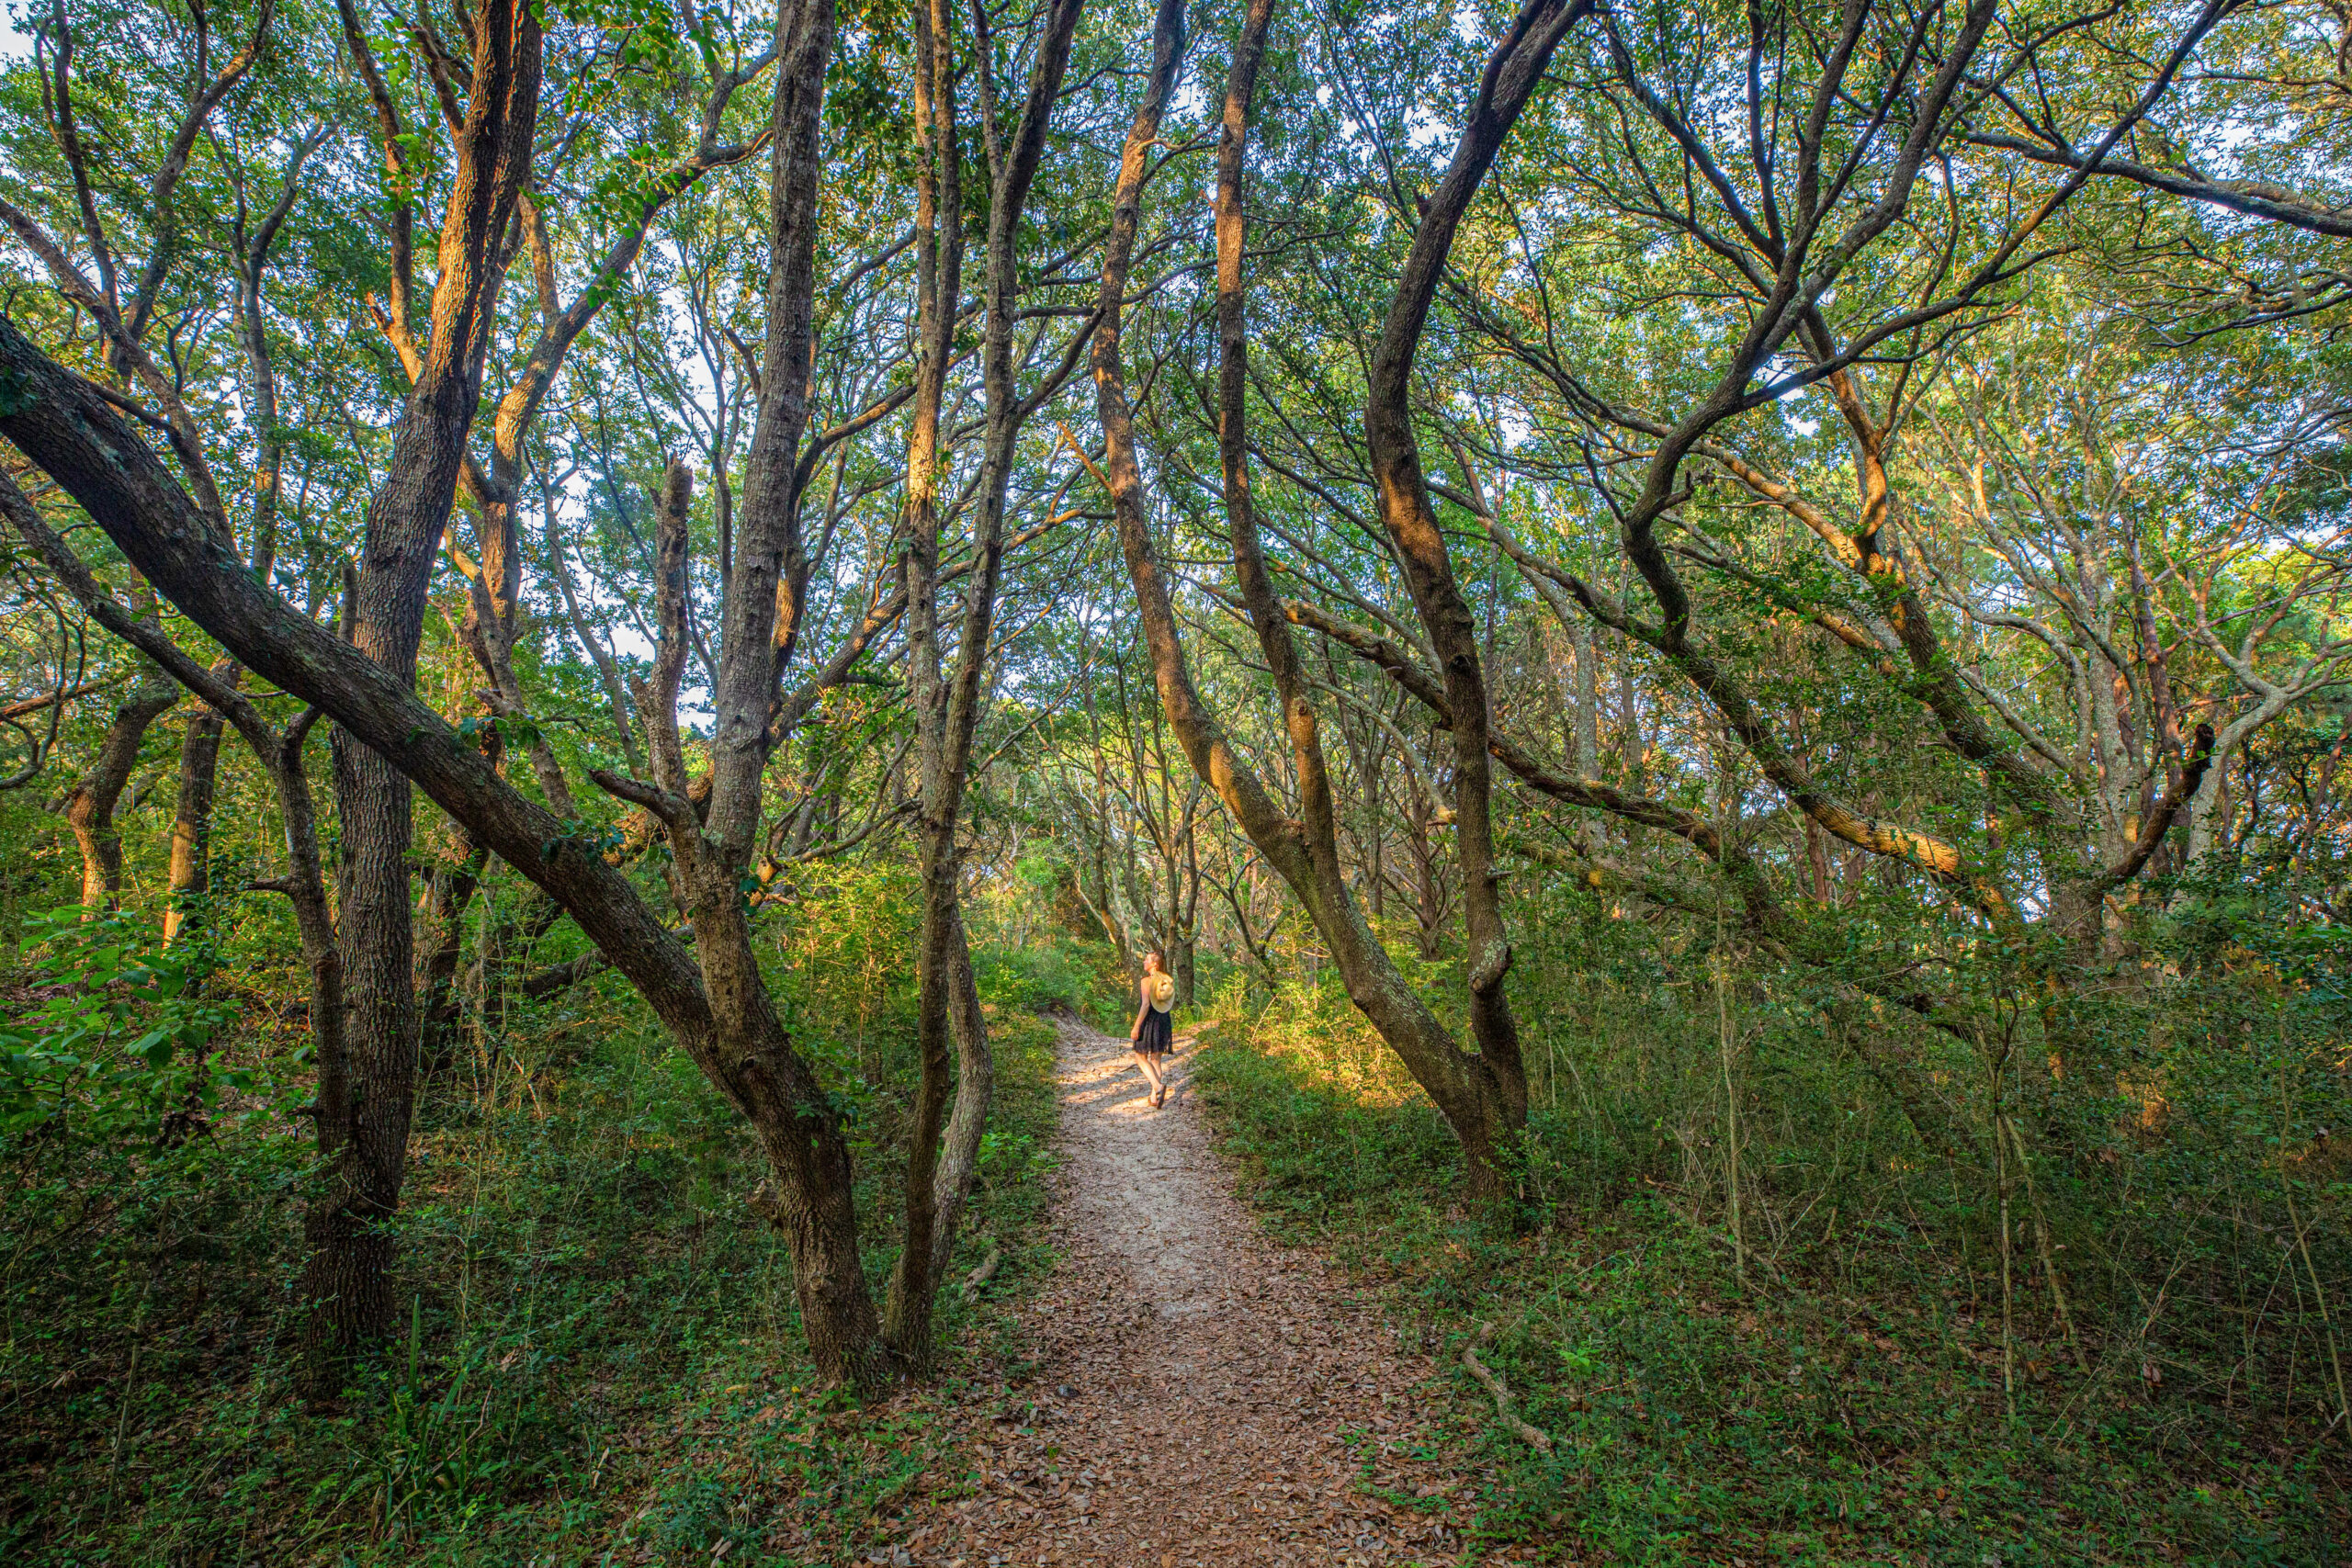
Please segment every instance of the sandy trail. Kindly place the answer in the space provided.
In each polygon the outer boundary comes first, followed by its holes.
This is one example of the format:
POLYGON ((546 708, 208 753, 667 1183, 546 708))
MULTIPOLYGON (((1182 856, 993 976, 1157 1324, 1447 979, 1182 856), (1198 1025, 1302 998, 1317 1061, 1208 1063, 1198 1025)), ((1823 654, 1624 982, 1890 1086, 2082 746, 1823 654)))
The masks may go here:
POLYGON ((1043 1364, 1033 1381, 1007 1397, 1021 1411, 979 1423, 965 1451, 976 1495, 933 1506, 889 1555, 894 1562, 972 1567, 1041 1563, 1156 1568, 1216 1564, 1453 1564, 1462 1558, 1437 1466, 1419 1460, 1413 1386, 1432 1374, 1427 1359, 1403 1350, 1374 1311, 1356 1304, 1345 1281, 1314 1257, 1272 1245, 1237 1198, 1188 1089, 1190 1057, 1182 1042, 1173 1062, 1170 1105, 1156 1112, 1125 1042, 1064 1021, 1059 1048, 1061 1168, 1051 1222, 1062 1258, 1038 1298, 1022 1311, 1028 1351, 1043 1364))

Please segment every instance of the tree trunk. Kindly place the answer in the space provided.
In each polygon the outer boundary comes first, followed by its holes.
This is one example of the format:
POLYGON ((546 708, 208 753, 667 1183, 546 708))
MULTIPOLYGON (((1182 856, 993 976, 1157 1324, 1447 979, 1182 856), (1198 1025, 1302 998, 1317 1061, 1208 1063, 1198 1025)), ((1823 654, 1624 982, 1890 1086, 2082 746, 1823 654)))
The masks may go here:
POLYGON ((421 1074, 431 1078, 447 1071, 455 1060, 457 1028, 463 1010, 455 981, 462 957, 464 919, 487 864, 487 854, 462 828, 452 824, 452 858, 445 858, 429 873, 418 909, 418 941, 413 985, 417 993, 420 1028, 418 1059, 421 1074))
MULTIPOLYGON (((164 939, 167 945, 177 939, 189 915, 188 904, 209 894, 209 853, 220 748, 225 726, 221 716, 207 708, 189 719, 182 739, 177 796, 169 862, 170 898, 164 915, 164 939)), ((233 677, 233 665, 216 666, 215 674, 233 677)))
POLYGON ((1805 839, 1806 860, 1814 898, 1826 907, 1831 898, 1831 872, 1826 834, 1813 818, 1806 816, 1803 818, 1805 839))
MULTIPOLYGON (((1216 194, 1220 451, 1226 508, 1243 603, 1273 676, 1295 759, 1301 811, 1294 819, 1236 752, 1193 687, 1142 498, 1120 355, 1120 314, 1131 260, 1142 151, 1131 138, 1104 264, 1093 360, 1114 513, 1167 719, 1197 773, 1216 790, 1262 854, 1301 897, 1326 940, 1352 999, 1430 1095, 1464 1147, 1475 1198, 1492 1202, 1507 1196, 1508 1180, 1496 1161, 1526 1111, 1514 1030, 1499 989, 1509 953, 1491 908, 1474 911, 1470 929, 1475 1030, 1487 1055, 1465 1053, 1404 980, 1364 923, 1338 856, 1333 798, 1315 710, 1262 551, 1248 481, 1241 181, 1246 125, 1271 0, 1251 0, 1229 77, 1220 139, 1216 194)), ((1375 405, 1409 373, 1412 348, 1453 231, 1493 154, 1566 29, 1582 12, 1582 0, 1531 0, 1489 63, 1434 225, 1426 220, 1385 333, 1375 405)), ((1419 472, 1394 439, 1397 409, 1376 405, 1370 429, 1392 531, 1419 472)), ((1473 637, 1467 668, 1448 642, 1449 682, 1478 694, 1478 716, 1456 722, 1478 739, 1476 758, 1461 743, 1456 768, 1484 780, 1486 725, 1473 637)), ((1464 829, 1464 885, 1480 884, 1491 907, 1493 888, 1483 799, 1464 829)), ((1413 568, 1417 599, 1426 601, 1435 562, 1413 568)), ((1421 542, 1407 518, 1402 535, 1409 557, 1421 542)))
POLYGON ((1405 815, 1408 851, 1414 876, 1417 953, 1424 962, 1432 962, 1441 957, 1449 923, 1443 868, 1430 829, 1432 819, 1428 805, 1416 790, 1413 807, 1405 815))
POLYGON ((121 849, 114 812, 138 759, 143 739, 152 724, 178 701, 178 688, 156 666, 142 660, 140 676, 117 706, 96 756, 66 798, 63 812, 80 850, 83 868, 80 903, 91 909, 112 908, 121 890, 121 849))
MULTIPOLYGON (((669 1002, 684 1044, 755 1130, 772 1174, 748 1200, 789 1247, 803 1328, 820 1377, 871 1392, 887 1384, 897 1370, 860 1266, 850 1154, 840 1114, 786 1035, 760 971, 740 888, 756 825, 776 665, 775 607, 793 589, 781 580, 792 523, 775 510, 777 473, 755 460, 745 509, 751 518, 738 570, 744 595, 730 602, 715 730, 739 738, 735 749, 715 745, 707 820, 691 799, 675 713, 687 646, 687 500, 691 482, 683 464, 672 460, 657 515, 656 584, 660 633, 652 678, 638 693, 657 788, 646 804, 662 813, 673 852, 674 886, 691 922, 705 1014, 695 1018, 668 987, 648 994, 658 1009, 669 1002), (746 706, 763 716, 755 725, 742 721, 746 706)), ((832 9, 821 0, 799 12, 787 6, 778 21, 780 51, 788 58, 777 105, 777 209, 797 218, 778 222, 766 374, 772 381, 808 347, 807 283, 795 289, 789 270, 810 265, 809 231, 793 228, 813 207, 816 106, 831 35, 832 9)), ((772 407, 762 413, 770 460, 797 446, 797 433, 775 429, 772 407)), ((635 793, 626 782, 600 773, 598 781, 624 795, 635 793)), ((611 945, 616 961, 635 965, 640 954, 611 945)))
MULTIPOLYGON (((837 1111, 775 1021, 738 908, 740 861, 728 861, 689 890, 701 963, 667 930, 623 873, 560 838, 562 823, 511 786, 401 679, 285 604, 203 535, 193 502, 143 441, 96 392, 40 353, 0 315, 0 367, 25 378, 37 395, 0 409, 0 430, 56 478, 141 570, 164 583, 168 597, 259 677, 320 706, 377 753, 388 757, 495 853, 563 904, 591 940, 627 975, 690 1058, 756 1130, 776 1180, 753 1203, 790 1241, 805 1324, 821 1378, 875 1387, 888 1378, 892 1364, 858 1268, 847 1147, 837 1111)), ((311 1215, 322 1257, 347 1254, 349 1236, 328 1228, 357 1211, 345 1132, 368 1125, 365 1089, 354 1074, 349 1109, 322 1097, 319 1111, 329 1187, 311 1215)), ((691 863, 707 839, 692 828, 693 806, 605 774, 599 781, 624 797, 650 795, 673 809, 664 822, 691 863)), ((342 1367, 331 1296, 312 1321, 331 1371, 342 1367)), ((773 659, 768 623, 737 645, 773 659)), ((0 482, 0 503, 33 515, 13 483, 0 482)), ((774 685, 772 661, 752 682, 764 703, 774 685)), ((776 581, 772 570, 763 584, 772 616, 776 581)), ((815 50, 808 78, 820 80, 824 52, 815 50)), ((813 166, 813 114, 801 156, 813 166)), ((714 786, 713 820, 728 822, 714 786)), ((339 1276, 322 1269, 311 1278, 331 1285, 339 1276)), ((739 826, 729 852, 749 841, 739 826)))
POLYGON ((976 1176, 980 1147, 993 1093, 993 1062, 959 910, 955 947, 963 954, 956 983, 954 1030, 957 1054, 955 1100, 933 1183, 931 1275, 933 1289, 944 1278, 962 1216, 976 1176))
POLYGON ((923 0, 917 17, 919 369, 909 454, 908 661, 921 757, 922 808, 916 832, 922 897, 918 949, 918 1091, 910 1130, 901 1247, 890 1282, 885 1321, 888 1344, 910 1367, 929 1364, 935 1269, 952 1247, 952 1230, 942 1230, 938 1146, 948 1102, 948 1039, 952 1031, 967 1061, 987 1051, 977 1006, 956 1026, 971 965, 960 908, 961 874, 955 843, 983 696, 1003 546, 1003 522, 1015 443, 1027 412, 1013 389, 1013 338, 1020 216, 1032 186, 1080 11, 1080 0, 1057 0, 1038 42, 1029 99, 991 194, 987 250, 982 364, 988 407, 983 467, 962 629, 952 674, 944 674, 936 598, 940 523, 936 497, 940 408, 960 299, 962 186, 954 101, 952 12, 937 0, 923 0))
MULTIPOLYGON (((510 217, 528 170, 543 59, 537 8, 509 0, 476 11, 472 81, 464 121, 456 133, 457 155, 433 305, 435 330, 396 434, 386 480, 370 502, 358 576, 352 644, 404 688, 413 683, 430 579, 452 503, 479 396, 510 217)), ((332 1396, 332 1365, 387 1333, 393 1320, 389 1266, 405 1164, 418 1044, 408 866, 413 828, 411 784, 390 761, 340 728, 332 741, 342 851, 338 927, 351 1092, 343 1127, 321 1130, 338 1156, 309 1228, 313 1249, 302 1288, 334 1348, 311 1360, 313 1401, 332 1396)))
POLYGON ((1189 1008, 1197 1005, 1196 974, 1199 895, 1201 880, 1197 852, 1197 827, 1189 803, 1182 829, 1183 860, 1181 867, 1183 891, 1171 942, 1170 969, 1176 987, 1175 1006, 1189 1008))
MULTIPOLYGON (((388 1332, 395 1320, 389 1269, 393 1251, 392 1224, 404 1178, 417 1047, 407 858, 411 836, 411 796, 407 780, 345 730, 332 736, 333 771, 343 853, 338 871, 338 946, 345 989, 345 1037, 350 1090, 341 1126, 324 1133, 339 1157, 308 1229, 313 1249, 302 1288, 334 1348, 320 1368, 345 1359, 388 1332)), ((413 648, 404 664, 379 658, 406 678, 413 672, 413 648)), ((310 1390, 314 1401, 332 1397, 338 1390, 322 1383, 310 1390)))
POLYGON ((940 449, 940 422, 961 293, 962 181, 955 94, 953 14, 941 0, 916 0, 914 106, 916 142, 918 361, 908 449, 907 502, 908 684, 916 724, 921 809, 915 831, 920 894, 917 943, 917 1089, 908 1133, 902 1245, 885 1310, 886 1333, 897 1354, 912 1364, 926 1364, 931 1349, 931 1311, 937 1274, 953 1245, 939 1202, 940 1140, 949 1111, 951 1012, 969 960, 960 914, 960 872, 955 850, 963 780, 956 770, 940 639, 938 581, 942 528, 937 490, 945 457, 940 449))
POLYGON ((1598 779, 1602 770, 1599 733, 1599 681, 1595 641, 1589 623, 1580 618, 1566 623, 1575 666, 1574 710, 1570 718, 1572 745, 1570 761, 1572 773, 1579 779, 1598 779))
MULTIPOLYGON (((368 560, 380 587, 357 595, 358 648, 291 611, 209 536, 184 487, 115 410, 0 318, 0 362, 32 395, 0 401, 0 430, 72 493, 134 564, 259 678, 317 705, 375 755, 390 761, 494 853, 558 900, 634 984, 689 1057, 756 1130, 774 1176, 753 1201, 791 1244, 804 1325, 820 1378, 873 1388, 894 1371, 858 1261, 849 1148, 839 1111, 781 1028, 749 938, 739 886, 757 838, 781 661, 788 652, 808 567, 797 549, 794 467, 808 409, 799 368, 810 355, 819 120, 834 16, 829 0, 787 0, 778 12, 768 339, 762 378, 765 390, 744 489, 742 529, 713 689, 707 821, 686 794, 675 721, 676 680, 684 660, 684 525, 665 580, 680 611, 656 662, 669 664, 667 709, 649 708, 658 785, 599 773, 606 790, 656 812, 666 828, 693 926, 691 952, 669 932, 626 875, 565 835, 561 820, 509 784, 381 658, 386 604, 423 604, 389 591, 423 581, 432 564, 412 532, 372 526, 368 560)), ((519 174, 537 89, 537 30, 530 9, 475 13, 476 57, 469 115, 496 122, 500 135, 466 133, 460 147, 503 149, 491 172, 519 174)), ((434 346, 462 367, 480 364, 480 260, 471 214, 493 235, 505 228, 513 190, 483 192, 488 175, 461 159, 445 243, 434 346)), ((413 498, 418 476, 456 453, 475 391, 458 398, 428 365, 394 446, 400 498, 413 498), (444 446, 424 441, 419 427, 436 424, 458 437, 444 446)), ((331 1161, 321 1221, 358 1216, 363 1162, 348 1152, 331 1161)), ((343 1126, 379 1137, 355 1040, 353 1103, 343 1126)), ((333 1269, 320 1268, 321 1315, 345 1311, 333 1269)), ((321 1257, 351 1251, 348 1235, 327 1233, 321 1257)))
MULTIPOLYGON (((1489 708, 1479 627, 1456 576, 1430 498, 1413 424, 1410 380, 1426 321, 1457 231, 1504 140, 1537 85, 1560 38, 1583 12, 1589 0, 1527 0, 1506 40, 1491 58, 1453 158, 1424 209, 1383 325, 1368 375, 1365 435, 1381 515, 1440 669, 1453 721, 1454 835, 1464 919, 1470 1030, 1477 1048, 1462 1073, 1482 1135, 1499 1144, 1524 1127, 1528 1089, 1516 1021, 1505 987, 1512 953, 1501 910, 1493 835, 1489 708)), ((1500 1186, 1498 1173, 1479 1180, 1482 1189, 1500 1186)))

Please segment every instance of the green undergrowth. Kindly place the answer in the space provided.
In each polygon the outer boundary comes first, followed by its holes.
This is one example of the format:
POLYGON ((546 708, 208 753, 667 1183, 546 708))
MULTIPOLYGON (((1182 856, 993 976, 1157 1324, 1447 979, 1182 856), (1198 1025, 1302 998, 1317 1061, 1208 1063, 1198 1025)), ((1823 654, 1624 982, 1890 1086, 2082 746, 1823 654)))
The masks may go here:
MULTIPOLYGON (((999 1375, 1012 1341, 1000 1303, 1050 1263, 1038 1224, 1054 1123, 1051 1031, 1035 1010, 1083 996, 1059 971, 983 961, 980 977, 997 1055, 997 1096, 956 1277, 1001 1244, 996 1279, 976 1303, 941 1293, 942 1373, 923 1389, 862 1408, 816 1387, 799 1330, 786 1251, 742 1202, 761 1171, 743 1125, 610 976, 543 1010, 509 1013, 499 1040, 424 1085, 401 1231, 401 1330, 333 1416, 306 1415, 291 1393, 300 1201, 311 1178, 306 1141, 266 1090, 289 1041, 256 1005, 214 1058, 254 1062, 252 1084, 176 1146, 121 1138, 11 1146, 0 1170, 6 1324, 0 1330, 0 1562, 44 1565, 836 1563, 857 1561, 953 1437, 944 1411, 973 1380, 999 1375)), ((777 935, 779 980, 797 1034, 854 1117, 863 1230, 877 1296, 891 1258, 911 990, 877 909, 873 920, 787 922, 777 935)))
MULTIPOLYGON (((1749 1257, 1744 1285, 1719 1211, 1677 1180, 1680 1155, 1655 1120, 1538 1110, 1530 1142, 1531 1184, 1545 1194, 1523 1232, 1464 1213, 1458 1149, 1431 1106, 1338 1018, 1302 1018, 1295 998, 1251 1026, 1223 1026, 1206 1040, 1195 1077, 1260 1212, 1284 1240, 1318 1247, 1382 1289, 1394 1318, 1439 1364, 1442 1444, 1463 1472, 1485 1545, 1528 1561, 1658 1564, 2322 1563, 2346 1553, 2339 1441, 2316 1414, 2287 1436, 2246 1418, 2245 1390, 2164 1375, 2160 1351, 2091 1343, 2083 1371, 2041 1303, 2018 1303, 2014 1409, 2004 1386, 1998 1275, 1942 1246, 1930 1214, 1895 1200, 1839 1223, 1826 1204, 1749 1257), (1470 1347, 1512 1390, 1520 1415, 1554 1439, 1548 1457, 1504 1430, 1462 1359, 1470 1347)), ((2308 1341, 2301 1375, 2325 1393, 2324 1347, 2308 1341)), ((1770 1166, 1756 1181, 1770 1203, 1770 1166)))

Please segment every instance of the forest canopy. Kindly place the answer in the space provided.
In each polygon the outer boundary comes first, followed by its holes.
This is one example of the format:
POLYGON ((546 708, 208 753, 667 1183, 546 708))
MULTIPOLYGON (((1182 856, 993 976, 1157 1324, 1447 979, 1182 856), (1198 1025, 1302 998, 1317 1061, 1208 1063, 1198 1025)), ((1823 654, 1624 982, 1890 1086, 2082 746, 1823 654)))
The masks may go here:
MULTIPOLYGON (((1742 1283, 1800 1272, 1799 1232, 1835 1252, 1839 1212, 1889 1215, 1872 1244, 1995 1284, 2001 1405, 2015 1417, 2028 1333, 2085 1385, 2151 1399, 2165 1368, 2287 1476, 2342 1454, 2347 898, 2352 243, 2352 21, 2309 1, 1864 0, 908 4, 24 0, 0 73, 0 826, 9 958, 0 1118, 17 1315, 78 1324, 119 1371, 162 1299, 245 1325, 187 1376, 290 1388, 312 1413, 372 1409, 368 1379, 460 1331, 424 1328, 452 1131, 572 1105, 589 1172, 694 1128, 695 1203, 783 1260, 760 1351, 865 1394, 933 1377, 981 1207, 1036 1177, 1012 1052, 1044 1005, 1115 1015, 1157 951, 1183 1012, 1261 1052, 1340 1050, 1444 1133, 1435 1181, 1485 1235, 1524 1237, 1668 1189, 1742 1283), (655 1100, 684 1121, 610 1129, 655 1100)), ((7 1399, 47 1411, 72 1334, 0 1356, 7 1399)))

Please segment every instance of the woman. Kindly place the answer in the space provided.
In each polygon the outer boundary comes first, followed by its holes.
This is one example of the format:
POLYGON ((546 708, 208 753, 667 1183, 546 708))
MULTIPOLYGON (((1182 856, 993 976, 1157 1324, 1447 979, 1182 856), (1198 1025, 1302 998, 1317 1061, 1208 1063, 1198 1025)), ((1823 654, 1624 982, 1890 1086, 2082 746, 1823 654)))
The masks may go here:
POLYGON ((1131 1045, 1137 1063, 1153 1087, 1151 1104, 1155 1110, 1164 1105, 1168 1089, 1161 1063, 1173 1045, 1170 1015, 1175 988, 1173 978, 1165 971, 1160 953, 1148 953, 1140 987, 1140 1008, 1130 1032, 1131 1045))

